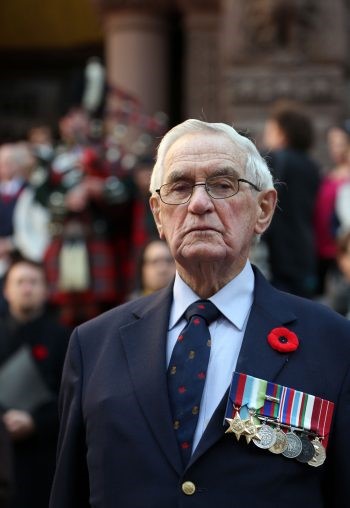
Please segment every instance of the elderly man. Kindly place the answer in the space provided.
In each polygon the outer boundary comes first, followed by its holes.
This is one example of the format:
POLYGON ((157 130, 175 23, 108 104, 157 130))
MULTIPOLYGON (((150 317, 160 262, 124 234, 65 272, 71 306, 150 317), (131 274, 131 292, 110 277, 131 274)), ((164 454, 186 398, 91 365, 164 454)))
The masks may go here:
POLYGON ((314 303, 275 290, 248 261, 251 244, 269 226, 276 203, 276 195, 268 168, 252 143, 227 125, 188 120, 169 131, 160 144, 151 182, 151 206, 160 236, 167 241, 176 262, 177 273, 173 284, 157 293, 123 305, 79 327, 72 335, 64 371, 61 398, 61 427, 56 475, 51 496, 51 508, 152 508, 249 506, 256 508, 307 506, 315 508, 347 506, 350 449, 346 437, 350 427, 349 378, 350 348, 350 325, 345 319, 314 303))

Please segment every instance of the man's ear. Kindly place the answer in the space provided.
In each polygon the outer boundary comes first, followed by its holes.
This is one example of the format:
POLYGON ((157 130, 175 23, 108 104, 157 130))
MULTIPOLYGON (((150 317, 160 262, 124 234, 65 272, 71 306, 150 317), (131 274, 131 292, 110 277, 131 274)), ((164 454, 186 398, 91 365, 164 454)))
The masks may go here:
POLYGON ((157 195, 153 194, 152 194, 149 200, 150 207, 158 230, 159 236, 161 239, 165 239, 161 220, 160 199, 157 195))
POLYGON ((269 189, 269 190, 261 192, 258 199, 258 204, 259 208, 257 221, 254 229, 256 234, 261 235, 267 229, 271 222, 275 209, 277 201, 277 193, 275 189, 269 189))

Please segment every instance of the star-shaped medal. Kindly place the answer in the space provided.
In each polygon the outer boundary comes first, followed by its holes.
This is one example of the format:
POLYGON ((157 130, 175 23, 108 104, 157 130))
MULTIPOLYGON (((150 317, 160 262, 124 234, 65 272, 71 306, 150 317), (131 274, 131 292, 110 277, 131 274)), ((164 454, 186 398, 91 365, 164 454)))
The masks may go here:
POLYGON ((258 432, 261 427, 261 425, 256 424, 252 415, 250 415, 249 419, 244 420, 242 421, 244 425, 244 430, 243 434, 245 437, 248 444, 249 444, 252 439, 255 438, 260 439, 258 432))
POLYGON ((245 429, 244 423, 241 418, 238 411, 237 411, 234 418, 232 419, 226 418, 226 420, 229 424, 229 429, 227 429, 225 433, 234 433, 238 441, 243 433, 244 433, 245 429))

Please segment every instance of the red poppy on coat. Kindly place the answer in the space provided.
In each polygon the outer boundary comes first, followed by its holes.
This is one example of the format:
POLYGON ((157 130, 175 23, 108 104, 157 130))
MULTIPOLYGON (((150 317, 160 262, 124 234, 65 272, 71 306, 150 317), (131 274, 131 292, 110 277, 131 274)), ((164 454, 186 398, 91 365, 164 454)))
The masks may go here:
POLYGON ((299 340, 296 334, 290 330, 284 327, 277 327, 272 330, 268 335, 267 339, 270 346, 274 349, 282 353, 286 353, 295 351, 299 345, 299 340))
POLYGON ((41 344, 37 344, 33 346, 32 351, 34 358, 38 360, 39 361, 41 361, 47 358, 49 354, 48 348, 45 345, 41 344))

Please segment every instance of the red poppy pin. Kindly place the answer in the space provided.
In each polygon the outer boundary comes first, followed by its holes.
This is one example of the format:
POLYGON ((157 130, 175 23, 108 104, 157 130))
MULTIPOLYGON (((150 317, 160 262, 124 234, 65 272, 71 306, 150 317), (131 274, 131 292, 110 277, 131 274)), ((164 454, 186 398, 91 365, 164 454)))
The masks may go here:
POLYGON ((33 355, 36 360, 41 361, 47 358, 49 354, 48 348, 45 345, 41 344, 37 344, 33 346, 32 351, 33 355))
POLYGON ((282 353, 287 353, 295 351, 299 345, 299 340, 296 334, 290 330, 284 327, 278 327, 273 329, 272 329, 267 338, 269 345, 274 349, 282 353))

